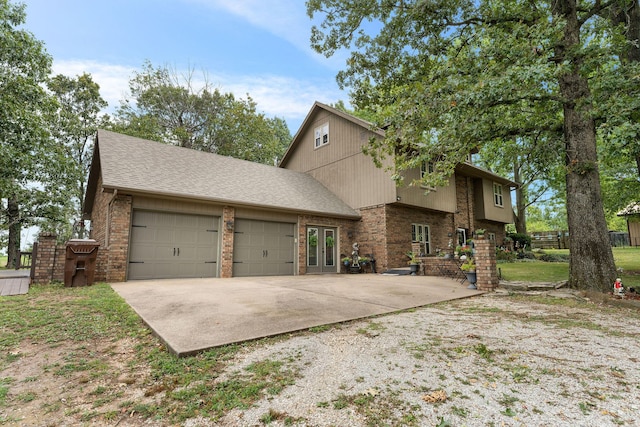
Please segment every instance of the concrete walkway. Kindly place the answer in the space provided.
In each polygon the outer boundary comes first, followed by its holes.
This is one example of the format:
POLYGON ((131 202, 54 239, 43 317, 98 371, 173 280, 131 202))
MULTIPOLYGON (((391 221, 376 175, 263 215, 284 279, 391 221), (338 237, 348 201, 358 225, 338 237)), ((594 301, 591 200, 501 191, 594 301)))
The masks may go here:
POLYGON ((478 295, 482 292, 470 290, 456 281, 439 277, 417 276, 393 276, 370 274, 354 275, 317 275, 219 279, 194 279, 135 281, 112 284, 112 288, 127 301, 172 352, 179 356, 191 355, 213 347, 290 332, 422 306, 442 301, 478 295))
POLYGON ((20 295, 28 293, 30 282, 30 269, 12 270, 0 270, 0 296, 5 296, 20 295))

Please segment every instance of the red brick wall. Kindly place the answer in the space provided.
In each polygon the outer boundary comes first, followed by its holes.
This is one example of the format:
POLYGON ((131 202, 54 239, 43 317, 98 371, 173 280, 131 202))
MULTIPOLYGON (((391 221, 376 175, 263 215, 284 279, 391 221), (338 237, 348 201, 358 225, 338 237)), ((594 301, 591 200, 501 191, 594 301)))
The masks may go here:
POLYGON ((96 265, 96 269, 94 281, 106 281, 109 259, 109 250, 106 242, 108 226, 107 222, 109 215, 109 204, 113 197, 113 193, 102 192, 102 178, 99 178, 91 216, 91 225, 90 238, 96 240, 100 245, 97 256, 96 265))
POLYGON ((356 238, 356 220, 340 219, 319 216, 301 215, 298 218, 298 275, 306 274, 306 263, 307 255, 306 251, 307 237, 306 233, 307 225, 334 227, 338 227, 338 246, 341 253, 339 254, 340 258, 350 255, 352 244, 357 241, 360 245, 360 253, 364 255, 369 252, 363 251, 363 247, 356 238))
MULTIPOLYGON (((54 272, 56 269, 56 264, 60 261, 57 256, 56 245, 57 247, 56 236, 57 235, 49 233, 41 233, 38 239, 37 251, 35 261, 34 277, 33 282, 37 284, 45 284, 54 280, 54 272)), ((64 256, 62 256, 62 262, 64 265, 64 256)))
POLYGON ((111 282, 121 282, 126 280, 126 274, 128 262, 128 255, 132 206, 132 196, 119 194, 114 196, 109 205, 109 218, 107 242, 108 251, 106 277, 106 281, 111 282))
POLYGON ((451 214, 434 211, 418 209, 400 205, 386 205, 386 230, 387 252, 387 263, 381 266, 381 272, 384 267, 384 269, 400 267, 406 267, 408 259, 406 253, 412 249, 411 241, 411 224, 415 223, 420 224, 425 224, 430 226, 430 239, 432 254, 438 249, 444 250, 447 249, 450 236, 448 234, 453 232, 453 219, 451 214))
MULTIPOLYGON (((456 188, 457 205, 455 216, 455 227, 458 228, 468 229, 473 232, 474 227, 471 226, 474 224, 474 200, 472 179, 468 177, 462 176, 456 174, 455 178, 456 188)), ((469 239, 472 236, 468 236, 469 239)))
POLYGON ((235 223, 235 208, 227 206, 223 207, 222 228, 222 241, 220 258, 221 262, 220 273, 220 278, 230 278, 233 274, 233 258, 234 236, 234 226, 229 230, 227 227, 227 223, 235 223))
POLYGON ((349 249, 354 242, 358 242, 361 255, 372 254, 376 261, 376 271, 383 271, 387 269, 388 261, 386 224, 386 212, 385 205, 379 205, 360 209, 361 220, 355 223, 355 233, 350 244, 349 249))
POLYGON ((492 241, 485 239, 474 239, 474 245, 476 252, 475 256, 477 279, 477 289, 485 291, 491 291, 495 289, 499 283, 496 261, 495 245, 492 241))

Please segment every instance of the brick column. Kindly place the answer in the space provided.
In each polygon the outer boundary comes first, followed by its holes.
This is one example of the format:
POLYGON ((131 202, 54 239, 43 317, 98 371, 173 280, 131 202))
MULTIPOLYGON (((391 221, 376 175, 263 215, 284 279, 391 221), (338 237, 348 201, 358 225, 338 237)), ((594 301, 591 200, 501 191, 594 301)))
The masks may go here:
POLYGON ((57 236, 52 233, 41 233, 38 238, 37 253, 36 252, 34 275, 33 282, 37 284, 45 284, 51 282, 53 278, 56 260, 56 242, 57 236))
POLYGON ((126 280, 126 274, 128 262, 129 236, 131 224, 132 197, 125 195, 117 195, 111 202, 109 206, 110 214, 110 218, 108 244, 108 261, 106 275, 107 282, 122 282, 126 280))
POLYGON ((497 286, 499 282, 496 261, 495 245, 493 241, 487 239, 475 237, 474 241, 474 245, 476 252, 475 256, 477 279, 477 289, 484 291, 493 291, 497 286))
POLYGON ((221 223, 222 232, 222 240, 220 260, 221 260, 220 275, 221 278, 229 278, 233 276, 233 252, 234 240, 235 218, 235 208, 226 206, 223 208, 222 225, 221 223))

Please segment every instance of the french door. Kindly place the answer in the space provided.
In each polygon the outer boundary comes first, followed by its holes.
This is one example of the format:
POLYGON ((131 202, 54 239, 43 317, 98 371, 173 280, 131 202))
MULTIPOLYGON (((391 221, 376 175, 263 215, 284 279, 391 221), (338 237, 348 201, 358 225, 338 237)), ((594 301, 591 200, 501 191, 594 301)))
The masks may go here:
POLYGON ((334 273, 338 272, 338 267, 339 261, 337 258, 337 228, 317 226, 307 226, 307 257, 306 261, 307 269, 307 273, 334 273))

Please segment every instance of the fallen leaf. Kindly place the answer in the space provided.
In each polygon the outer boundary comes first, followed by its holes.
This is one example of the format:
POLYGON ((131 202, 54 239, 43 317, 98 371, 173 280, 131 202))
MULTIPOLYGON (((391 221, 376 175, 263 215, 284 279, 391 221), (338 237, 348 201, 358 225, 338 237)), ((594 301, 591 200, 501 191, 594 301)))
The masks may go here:
POLYGON ((437 403, 446 401, 447 397, 446 391, 442 390, 437 390, 429 394, 422 396, 422 400, 429 403, 437 403))

